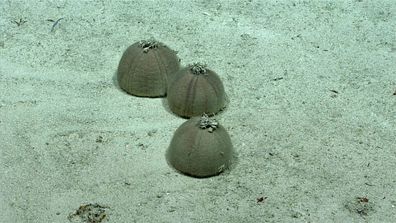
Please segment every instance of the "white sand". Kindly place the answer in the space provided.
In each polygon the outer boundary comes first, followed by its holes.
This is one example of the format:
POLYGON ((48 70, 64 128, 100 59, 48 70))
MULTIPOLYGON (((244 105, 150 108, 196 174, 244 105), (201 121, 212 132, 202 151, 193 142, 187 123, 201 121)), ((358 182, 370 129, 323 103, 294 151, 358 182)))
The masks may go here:
POLYGON ((83 204, 94 203, 107 206, 105 222, 390 222, 396 218, 396 96, 396 5, 395 1, 294 1, 221 1, 215 4, 208 1, 181 1, 110 1, 56 1, 0 0, 0 7, 0 163, 0 222, 69 222, 68 217, 83 204), (230 102, 228 108, 217 117, 228 130, 238 154, 238 163, 229 173, 206 179, 196 179, 181 175, 167 165, 164 154, 174 132, 184 120, 170 113, 165 100, 133 97, 120 91, 114 83, 114 74, 123 51, 132 43, 150 37, 156 38, 179 52, 182 63, 205 62, 222 77, 230 102), (62 18, 50 33, 54 20, 62 18), (262 202, 256 202, 259 197, 268 197, 262 202))

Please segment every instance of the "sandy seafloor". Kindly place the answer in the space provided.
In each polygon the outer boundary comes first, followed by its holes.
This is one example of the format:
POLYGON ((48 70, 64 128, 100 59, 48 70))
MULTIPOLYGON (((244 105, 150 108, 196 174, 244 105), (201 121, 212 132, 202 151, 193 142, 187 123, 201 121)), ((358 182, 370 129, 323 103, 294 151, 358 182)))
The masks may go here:
POLYGON ((225 1, 83 1, 77 0, 59 1, 0 0, 0 163, 0 223, 89 222, 88 217, 74 215, 79 208, 90 204, 103 206, 102 222, 318 222, 395 222, 396 212, 396 0, 374 1, 363 0, 345 1, 263 1, 255 0, 225 1), (172 114, 163 98, 150 99, 133 97, 121 91, 113 81, 122 52, 134 42, 153 37, 177 51, 183 65, 198 62, 204 62, 221 77, 230 101, 226 109, 215 117, 229 132, 238 158, 233 168, 217 177, 198 179, 179 174, 167 165, 164 155, 174 132, 185 120, 172 114), (50 31, 54 23, 59 17, 63 19, 50 31))

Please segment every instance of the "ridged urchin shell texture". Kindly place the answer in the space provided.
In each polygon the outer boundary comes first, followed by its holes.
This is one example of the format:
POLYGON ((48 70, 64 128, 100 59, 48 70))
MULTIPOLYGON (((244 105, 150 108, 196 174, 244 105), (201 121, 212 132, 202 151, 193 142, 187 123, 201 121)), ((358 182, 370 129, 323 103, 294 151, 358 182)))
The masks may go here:
POLYGON ((174 168, 184 174, 195 177, 208 177, 217 175, 229 167, 232 161, 233 149, 230 137, 225 128, 216 121, 205 115, 201 117, 195 117, 190 119, 184 123, 176 130, 166 153, 166 158, 169 164, 174 168))
POLYGON ((122 56, 118 66, 117 77, 118 83, 121 89, 132 95, 146 97, 161 97, 166 95, 168 83, 180 68, 180 61, 176 54, 178 54, 163 43, 153 40, 143 40, 133 44, 126 49, 122 56))
POLYGON ((169 107, 174 113, 182 117, 188 117, 199 116, 204 113, 211 114, 215 114, 225 107, 226 103, 226 97, 223 84, 218 75, 213 71, 209 69, 204 65, 199 63, 195 63, 184 68, 179 71, 169 85, 167 98, 169 107))

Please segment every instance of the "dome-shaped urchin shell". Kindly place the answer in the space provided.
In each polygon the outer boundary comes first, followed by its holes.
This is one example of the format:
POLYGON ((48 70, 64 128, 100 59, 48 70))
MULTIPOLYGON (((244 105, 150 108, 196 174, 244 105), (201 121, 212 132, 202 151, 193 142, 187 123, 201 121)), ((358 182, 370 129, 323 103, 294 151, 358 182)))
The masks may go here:
POLYGON ((165 96, 167 90, 168 82, 180 68, 180 61, 176 54, 176 51, 174 51, 162 43, 154 40, 143 40, 130 45, 123 54, 118 67, 117 78, 120 88, 130 94, 138 96, 149 97, 158 97, 165 96))
POLYGON ((218 75, 213 71, 209 69, 204 64, 196 63, 180 70, 170 82, 168 89, 167 99, 170 110, 181 117, 187 117, 199 116, 204 113, 211 114, 215 114, 225 107, 226 101, 226 97, 223 84, 218 75))
POLYGON ((166 153, 166 158, 169 164, 177 170, 184 174, 196 177, 207 177, 217 175, 230 166, 233 155, 233 149, 230 137, 224 127, 218 123, 215 119, 209 118, 206 114, 201 117, 194 117, 184 123, 176 130, 166 153))

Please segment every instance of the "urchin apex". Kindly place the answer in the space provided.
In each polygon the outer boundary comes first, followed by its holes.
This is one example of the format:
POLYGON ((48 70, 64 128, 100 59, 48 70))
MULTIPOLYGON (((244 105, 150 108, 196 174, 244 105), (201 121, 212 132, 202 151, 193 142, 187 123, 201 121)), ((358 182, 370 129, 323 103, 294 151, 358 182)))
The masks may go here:
POLYGON ((150 49, 153 49, 158 47, 159 46, 159 42, 154 39, 149 39, 151 40, 143 40, 139 41, 140 47, 143 48, 143 52, 147 53, 150 49))
POLYGON ((202 63, 192 63, 194 64, 190 64, 189 67, 192 73, 196 75, 207 75, 207 68, 206 70, 207 65, 202 63))
POLYGON ((208 129, 208 132, 212 133, 218 127, 218 123, 216 119, 212 118, 211 118, 205 113, 201 116, 199 124, 201 129, 208 129))

